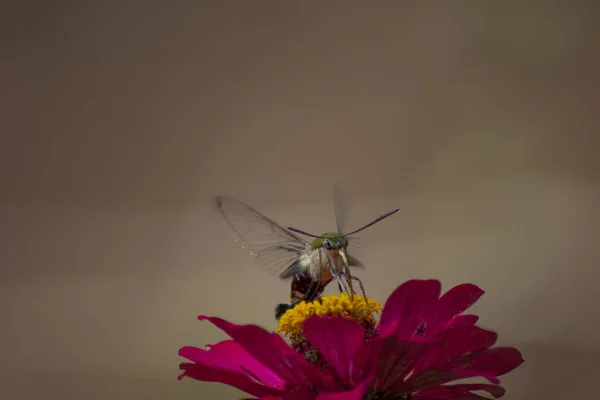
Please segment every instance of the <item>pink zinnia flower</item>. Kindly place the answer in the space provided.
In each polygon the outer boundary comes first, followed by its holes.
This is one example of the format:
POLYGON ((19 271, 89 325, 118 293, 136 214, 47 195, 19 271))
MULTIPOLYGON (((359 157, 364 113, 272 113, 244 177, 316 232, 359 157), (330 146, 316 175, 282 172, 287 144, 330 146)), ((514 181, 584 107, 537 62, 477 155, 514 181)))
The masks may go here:
POLYGON ((305 400, 418 399, 472 399, 485 398, 472 393, 476 391, 486 391, 496 398, 505 394, 497 377, 513 370, 523 362, 520 352, 512 347, 492 347, 498 338, 495 333, 476 326, 477 316, 462 315, 484 292, 474 285, 467 284, 456 286, 441 297, 441 283, 435 280, 411 280, 397 288, 386 303, 374 336, 372 320, 361 318, 356 308, 347 312, 340 308, 345 302, 337 302, 328 315, 317 312, 303 321, 301 331, 294 333, 291 348, 280 336, 253 325, 235 325, 218 318, 204 317, 229 335, 232 340, 223 341, 205 350, 189 347, 182 348, 178 354, 193 362, 180 364, 184 372, 180 375, 200 380, 225 383, 261 399, 305 400), (446 384, 453 381, 478 376, 487 379, 487 384, 446 384))

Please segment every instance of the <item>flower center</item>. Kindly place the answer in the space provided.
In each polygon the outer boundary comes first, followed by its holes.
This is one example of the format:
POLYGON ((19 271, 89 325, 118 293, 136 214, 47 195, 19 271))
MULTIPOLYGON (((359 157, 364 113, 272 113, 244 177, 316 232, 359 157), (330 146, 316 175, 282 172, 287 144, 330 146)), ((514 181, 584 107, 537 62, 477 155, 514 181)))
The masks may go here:
POLYGON ((280 318, 277 333, 282 333, 290 339, 291 345, 311 363, 319 368, 323 373, 327 373, 328 367, 317 350, 307 341, 302 332, 302 325, 305 320, 314 315, 318 316, 339 317, 351 319, 363 325, 365 329, 365 342, 377 336, 376 321, 373 315, 383 309, 380 303, 367 297, 356 295, 349 296, 344 293, 339 295, 325 296, 310 302, 301 301, 294 308, 290 309, 280 318))

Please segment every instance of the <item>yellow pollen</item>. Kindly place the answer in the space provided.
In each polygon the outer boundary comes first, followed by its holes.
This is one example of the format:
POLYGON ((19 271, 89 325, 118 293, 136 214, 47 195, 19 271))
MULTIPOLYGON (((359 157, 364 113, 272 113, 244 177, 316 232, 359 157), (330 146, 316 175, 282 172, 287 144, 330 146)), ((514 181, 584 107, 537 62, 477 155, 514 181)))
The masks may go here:
POLYGON ((321 297, 321 299, 310 302, 303 301, 297 304, 294 308, 290 309, 280 318, 278 326, 277 333, 283 332, 285 336, 300 334, 303 322, 309 317, 314 315, 321 316, 342 316, 356 321, 362 323, 367 322, 375 325, 375 320, 372 314, 383 310, 380 303, 367 297, 368 305, 363 296, 355 295, 351 298, 345 292, 338 296, 334 295, 321 297))

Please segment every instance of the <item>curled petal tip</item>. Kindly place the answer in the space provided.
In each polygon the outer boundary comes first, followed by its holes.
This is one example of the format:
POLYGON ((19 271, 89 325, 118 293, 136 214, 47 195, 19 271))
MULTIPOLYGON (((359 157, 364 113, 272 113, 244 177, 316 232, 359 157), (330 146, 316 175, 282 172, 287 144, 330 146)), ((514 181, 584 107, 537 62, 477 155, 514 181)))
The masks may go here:
POLYGON ((184 357, 184 353, 185 355, 190 347, 191 346, 183 346, 178 350, 178 354, 180 357, 184 357))

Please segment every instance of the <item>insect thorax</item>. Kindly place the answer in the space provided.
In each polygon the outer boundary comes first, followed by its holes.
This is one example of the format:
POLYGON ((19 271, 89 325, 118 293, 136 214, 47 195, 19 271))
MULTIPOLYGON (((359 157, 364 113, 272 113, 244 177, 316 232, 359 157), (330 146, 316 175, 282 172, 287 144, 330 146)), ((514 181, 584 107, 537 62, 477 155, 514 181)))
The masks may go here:
POLYGON ((314 250, 310 250, 303 258, 303 262, 306 270, 312 279, 319 281, 331 279, 332 269, 338 273, 341 272, 342 263, 341 259, 335 250, 328 250, 323 247, 321 247, 314 250))

